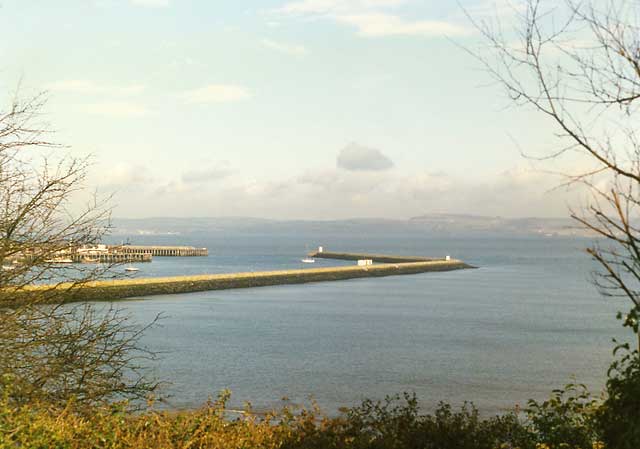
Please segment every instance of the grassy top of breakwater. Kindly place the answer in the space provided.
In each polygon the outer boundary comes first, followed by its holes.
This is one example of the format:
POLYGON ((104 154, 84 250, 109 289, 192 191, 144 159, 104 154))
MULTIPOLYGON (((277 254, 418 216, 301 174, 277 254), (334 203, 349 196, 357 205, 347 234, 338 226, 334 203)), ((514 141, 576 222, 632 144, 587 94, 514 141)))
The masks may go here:
POLYGON ((309 257, 342 260, 371 260, 378 263, 399 263, 420 262, 445 261, 445 259, 432 258, 417 256, 409 256, 387 255, 379 254, 357 253, 336 252, 326 251, 313 251, 308 254, 309 257))

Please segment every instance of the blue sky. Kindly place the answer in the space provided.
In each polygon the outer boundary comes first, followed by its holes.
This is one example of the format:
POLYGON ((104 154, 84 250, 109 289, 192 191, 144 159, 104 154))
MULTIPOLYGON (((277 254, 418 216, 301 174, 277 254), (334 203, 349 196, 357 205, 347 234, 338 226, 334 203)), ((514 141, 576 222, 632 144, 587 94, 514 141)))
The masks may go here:
MULTIPOLYGON (((103 192, 115 192, 115 215, 123 217, 168 216, 254 216, 276 218, 408 217, 429 212, 469 213, 510 216, 565 216, 567 194, 548 191, 556 182, 521 158, 516 142, 532 151, 551 145, 551 125, 530 111, 514 109, 475 60, 457 46, 477 47, 481 42, 456 1, 384 0, 272 0, 250 1, 159 0, 4 0, 0 9, 1 51, 0 84, 7 98, 22 78, 22 93, 49 90, 48 116, 60 142, 70 145, 75 155, 93 155, 91 183, 103 192)), ((475 17, 499 16, 508 25, 518 2, 470 0, 461 3, 475 17)))

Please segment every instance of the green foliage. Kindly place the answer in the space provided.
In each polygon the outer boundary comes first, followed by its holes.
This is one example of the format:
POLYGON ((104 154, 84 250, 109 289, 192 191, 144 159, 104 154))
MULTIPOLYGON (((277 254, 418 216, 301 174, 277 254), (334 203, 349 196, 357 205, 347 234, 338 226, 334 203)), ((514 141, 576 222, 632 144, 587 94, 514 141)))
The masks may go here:
POLYGON ((108 448, 114 449, 175 448, 236 448, 275 449, 279 446, 286 428, 279 424, 272 424, 270 416, 260 420, 250 414, 231 421, 225 417, 225 395, 216 401, 208 403, 200 410, 180 413, 149 411, 139 414, 131 414, 124 404, 96 407, 90 416, 76 413, 72 404, 62 409, 39 403, 22 406, 16 406, 0 399, 0 449, 29 448, 89 449, 108 448))
MULTIPOLYGON (((532 403, 525 416, 514 413, 482 418, 471 404, 465 404, 457 410, 442 402, 433 414, 421 414, 415 396, 406 394, 401 398, 396 396, 377 402, 366 400, 360 406, 345 410, 337 417, 327 417, 316 407, 295 412, 288 408, 260 417, 249 410, 239 415, 230 413, 226 407, 229 392, 222 392, 217 400, 208 402, 199 410, 179 412, 157 411, 150 408, 140 413, 132 413, 125 403, 95 407, 90 415, 76 408, 72 401, 62 408, 45 403, 21 405, 0 396, 0 449, 21 447, 82 449, 89 448, 179 448, 392 449, 604 449, 598 438, 592 411, 601 411, 582 388, 571 386, 541 404, 532 403)), ((607 445, 612 449, 638 447, 633 445, 621 446, 607 445)), ((628 428, 625 436, 634 437, 628 428)))
POLYGON ((600 407, 583 385, 569 385, 564 389, 555 391, 550 399, 541 403, 531 401, 525 414, 508 413, 483 419, 472 404, 466 403, 457 411, 447 404, 441 402, 433 414, 420 414, 415 396, 405 394, 403 398, 390 396, 381 402, 366 400, 360 406, 347 410, 341 417, 331 420, 323 420, 318 426, 311 420, 293 422, 293 431, 290 435, 291 439, 283 444, 284 449, 399 449, 403 448, 450 449, 602 449, 594 414, 600 407))
POLYGON ((582 449, 591 447, 598 439, 594 415, 598 408, 598 403, 590 394, 585 386, 581 384, 569 384, 563 389, 554 390, 551 398, 541 403, 530 399, 527 414, 536 443, 547 445, 552 448, 582 449))
POLYGON ((485 420, 481 419, 476 409, 471 404, 464 404, 458 412, 453 411, 450 405, 441 403, 433 415, 420 415, 415 395, 405 394, 402 400, 397 396, 387 398, 381 402, 366 400, 358 407, 348 410, 334 425, 328 432, 305 433, 303 438, 294 445, 283 447, 308 448, 366 448, 377 449, 428 448, 492 449, 506 443, 513 447, 520 446, 527 438, 527 432, 515 415, 510 414, 485 420), (332 438, 327 441, 326 434, 332 434, 332 438))
POLYGON ((153 410, 152 405, 140 412, 133 412, 127 403, 94 406, 90 409, 72 400, 63 407, 47 402, 18 403, 11 398, 16 379, 6 375, 0 379, 3 385, 0 401, 0 449, 21 447, 85 449, 92 448, 240 448, 325 449, 638 449, 640 444, 640 357, 637 352, 629 352, 612 366, 607 388, 608 396, 603 402, 594 400, 583 385, 570 384, 563 389, 554 391, 550 399, 542 402, 531 401, 524 413, 512 412, 490 417, 481 417, 473 405, 466 403, 457 410, 441 402, 433 413, 422 414, 415 395, 387 397, 384 401, 366 400, 359 406, 343 410, 338 417, 326 417, 317 406, 295 411, 289 408, 261 416, 252 412, 249 407, 242 414, 232 413, 226 407, 231 393, 224 390, 215 401, 209 401, 199 410, 178 412, 153 410))
POLYGON ((636 335, 638 335, 640 331, 640 310, 638 306, 634 306, 629 312, 624 314, 621 312, 617 312, 617 319, 622 321, 623 327, 627 327, 636 335))
POLYGON ((607 384, 607 398, 597 413, 597 417, 603 441, 609 449, 638 449, 640 445, 640 354, 636 351, 631 352, 626 344, 620 347, 628 352, 620 359, 614 362, 610 369, 607 384))

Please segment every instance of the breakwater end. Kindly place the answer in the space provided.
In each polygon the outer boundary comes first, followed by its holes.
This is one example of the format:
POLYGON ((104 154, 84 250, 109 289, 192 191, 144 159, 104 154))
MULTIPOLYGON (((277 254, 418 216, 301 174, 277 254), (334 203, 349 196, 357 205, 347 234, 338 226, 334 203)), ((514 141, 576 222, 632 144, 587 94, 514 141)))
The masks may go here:
MULTIPOLYGON (((447 260, 440 259, 416 262, 391 263, 363 266, 346 266, 289 270, 184 276, 98 281, 90 282, 75 290, 68 300, 75 301, 107 301, 137 297, 206 291, 304 283, 333 281, 371 277, 378 277, 458 270, 472 267, 461 261, 453 259, 447 260)), ((50 288, 50 286, 34 286, 29 288, 30 292, 34 290, 50 288)), ((13 301, 19 300, 20 292, 15 292, 10 296, 13 301)), ((64 284, 58 287, 64 289, 64 284)))

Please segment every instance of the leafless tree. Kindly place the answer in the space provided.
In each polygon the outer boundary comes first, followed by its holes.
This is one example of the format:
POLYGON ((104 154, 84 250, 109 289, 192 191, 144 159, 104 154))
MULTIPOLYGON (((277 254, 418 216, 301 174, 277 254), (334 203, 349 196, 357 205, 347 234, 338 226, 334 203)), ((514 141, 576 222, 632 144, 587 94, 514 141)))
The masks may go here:
POLYGON ((586 187, 588 198, 584 207, 571 210, 571 217, 601 238, 587 251, 598 263, 600 268, 594 277, 596 285, 605 296, 612 298, 624 298, 630 301, 630 310, 619 314, 624 324, 637 334, 640 349, 640 234, 638 210, 640 203, 640 144, 638 137, 640 94, 640 3, 635 0, 620 0, 547 2, 542 0, 528 0, 512 4, 514 23, 508 24, 498 18, 486 19, 467 14, 489 45, 473 53, 515 104, 532 109, 545 116, 555 126, 557 145, 554 150, 527 157, 560 163, 568 157, 574 161, 581 156, 581 167, 562 170, 567 185, 586 187))
POLYGON ((16 95, 8 110, 0 112, 0 389, 18 403, 39 400, 61 404, 72 400, 79 405, 99 403, 115 399, 139 399, 154 391, 158 384, 146 378, 140 360, 154 356, 139 345, 142 328, 132 323, 122 311, 108 305, 70 304, 70 300, 90 281, 113 276, 112 265, 59 263, 61 257, 66 257, 79 245, 98 244, 109 229, 108 199, 100 202, 95 195, 79 210, 76 203, 86 187, 87 161, 71 157, 66 149, 52 142, 44 116, 45 94, 40 94, 23 101, 16 95))

